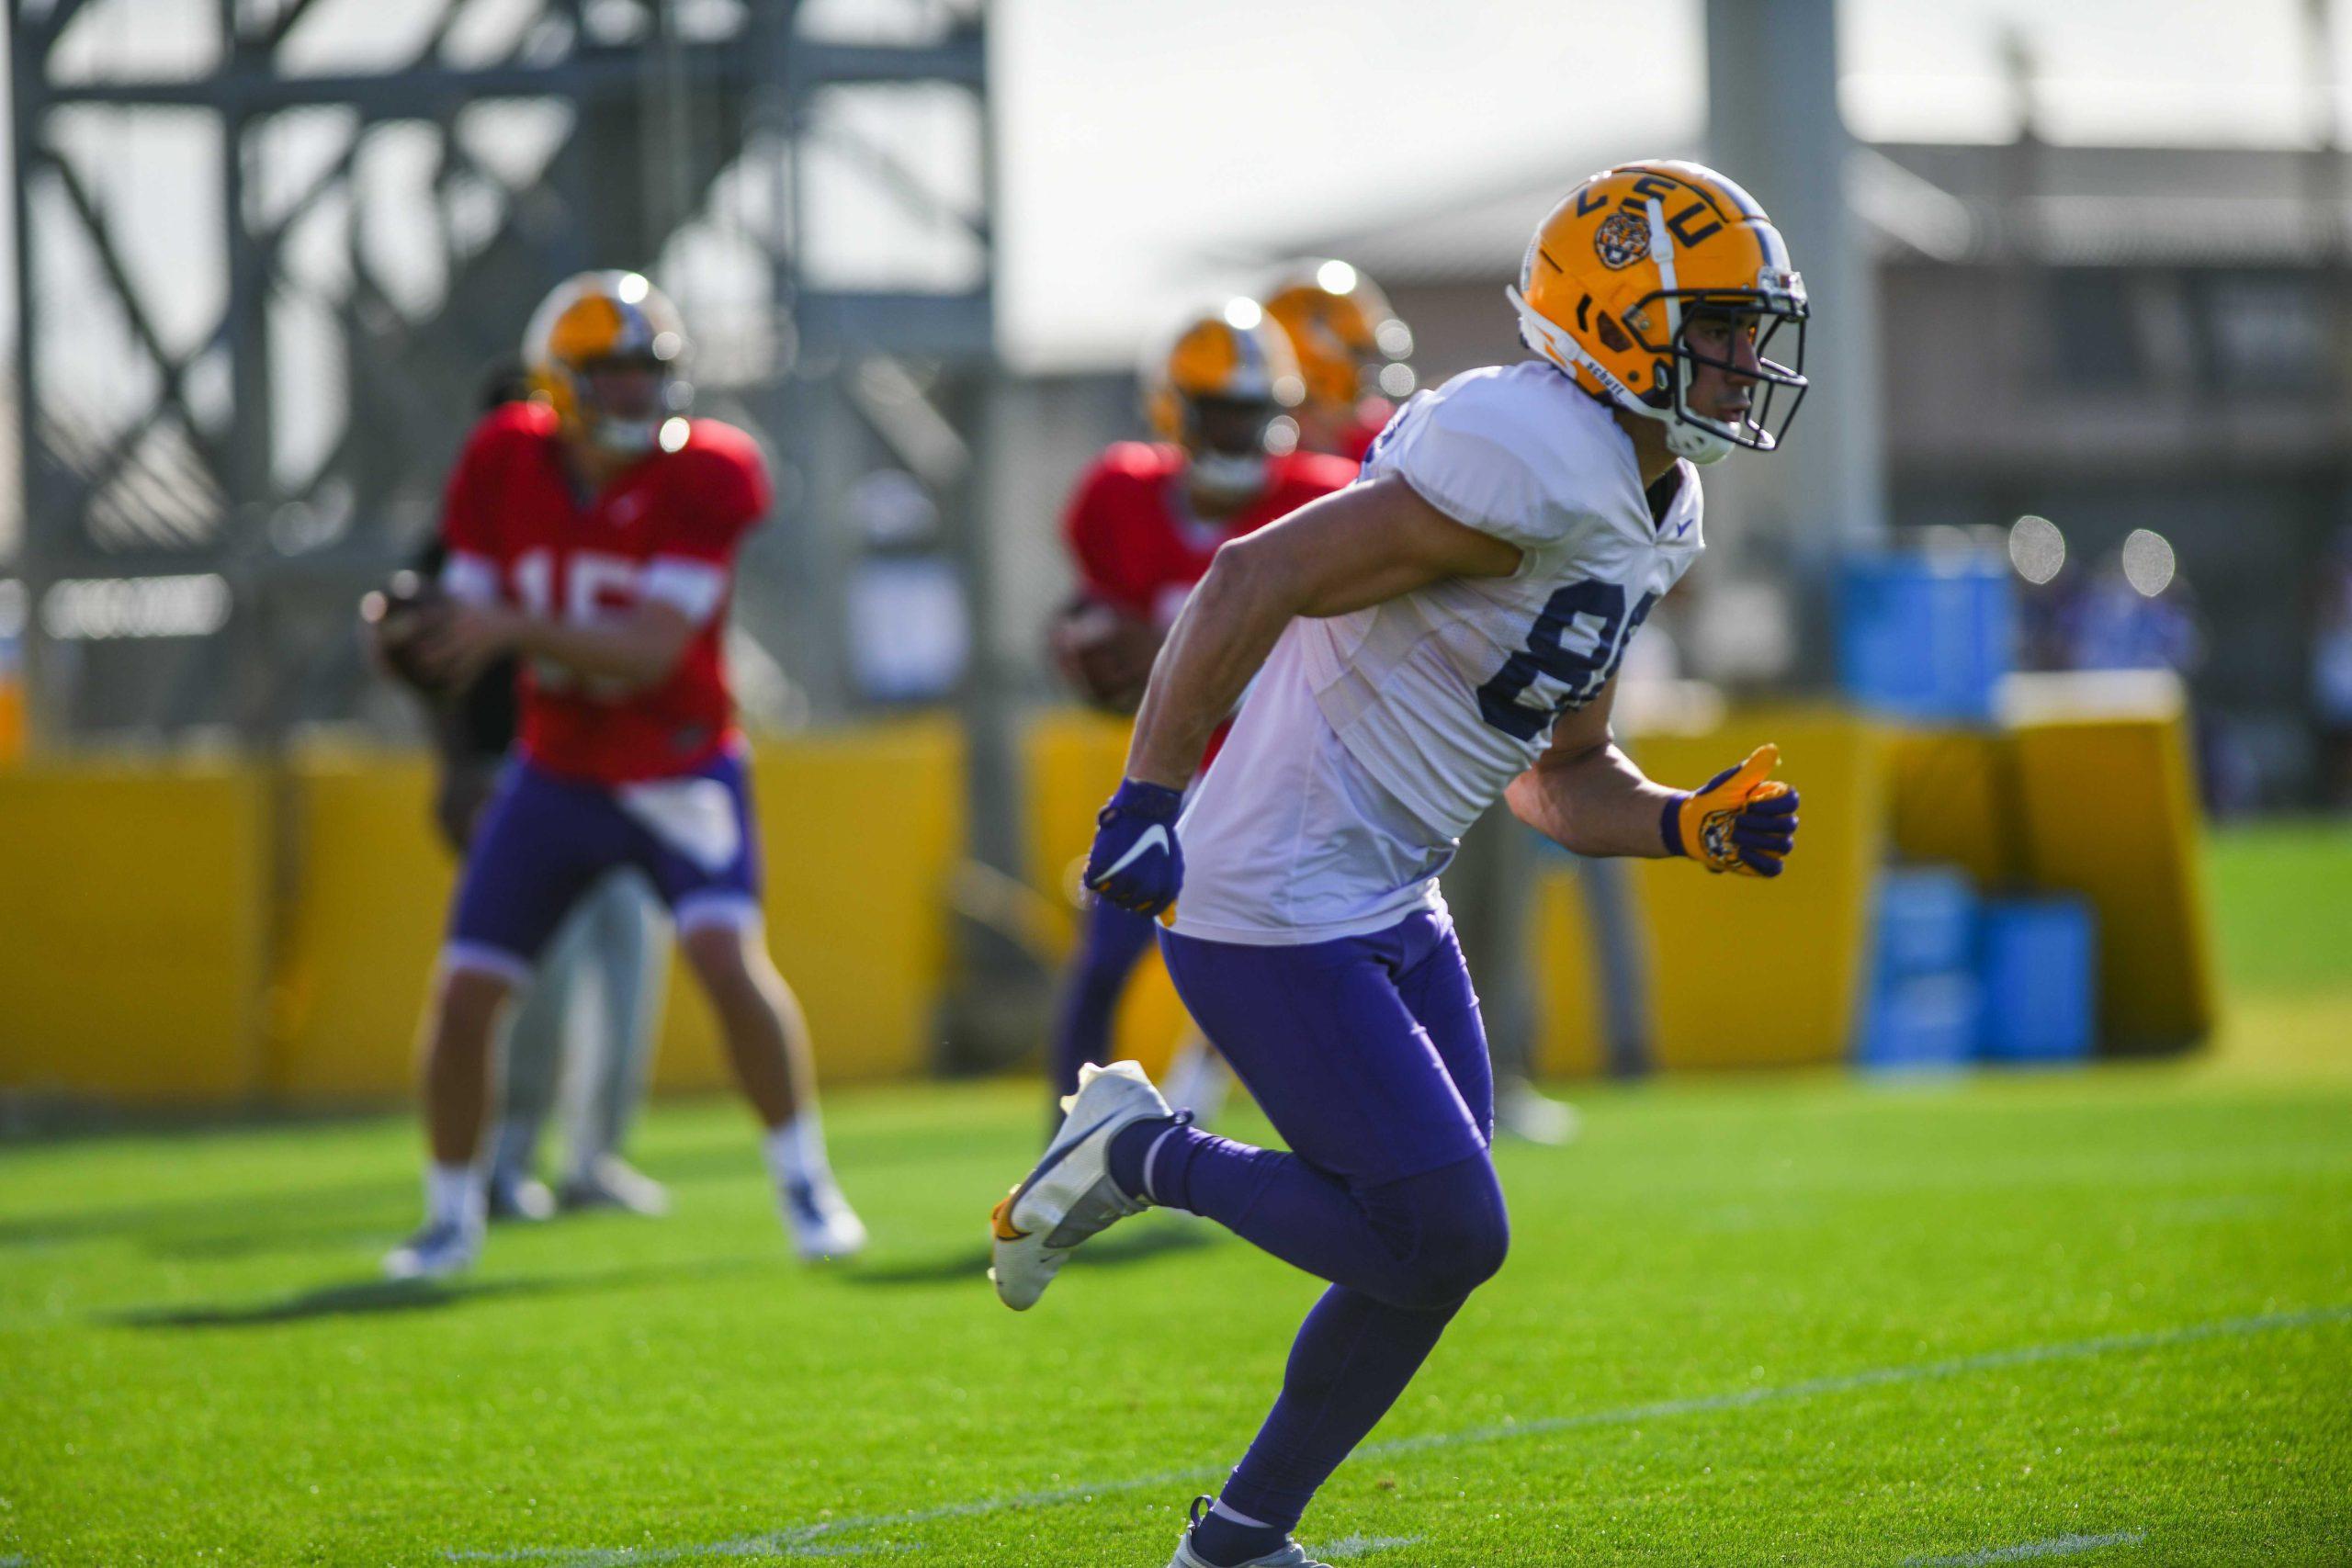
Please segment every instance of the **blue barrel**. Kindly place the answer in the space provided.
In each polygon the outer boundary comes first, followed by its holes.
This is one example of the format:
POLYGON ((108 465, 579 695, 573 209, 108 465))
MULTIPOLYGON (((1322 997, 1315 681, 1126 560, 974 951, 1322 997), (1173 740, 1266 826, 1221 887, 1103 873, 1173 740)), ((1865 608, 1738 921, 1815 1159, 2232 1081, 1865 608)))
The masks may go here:
POLYGON ((1964 871, 1950 865, 1922 864, 1887 867, 1878 878, 1874 916, 1875 969, 1882 980, 1974 969, 1977 942, 1978 899, 1972 881, 1964 871))
POLYGON ((2098 962, 2095 913, 2085 900, 2069 896, 1988 900, 1980 918, 1979 944, 1984 1008, 1983 1049, 1988 1059, 2009 1062, 2064 1062, 2084 1060, 2091 1054, 2097 1036, 2098 962))
POLYGON ((1842 689, 1869 708, 1894 716, 1929 720, 1979 722, 1990 720, 1998 682, 2015 666, 2018 618, 2012 574, 2001 555, 1973 549, 1933 552, 1887 552, 1849 557, 1842 565, 1839 581, 1838 645, 1842 689))
POLYGON ((1875 987, 1864 1022, 1858 1060, 1866 1067, 1882 1070, 1957 1069, 1969 1066, 1975 1058, 1982 1017, 1981 987, 1973 974, 1962 971, 1903 977, 1875 987))

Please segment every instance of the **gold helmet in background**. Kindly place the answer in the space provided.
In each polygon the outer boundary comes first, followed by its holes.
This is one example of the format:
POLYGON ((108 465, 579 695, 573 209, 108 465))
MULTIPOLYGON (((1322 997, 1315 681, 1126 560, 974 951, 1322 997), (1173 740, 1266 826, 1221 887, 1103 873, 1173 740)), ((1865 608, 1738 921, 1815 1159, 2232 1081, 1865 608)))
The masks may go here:
POLYGON ((581 273, 559 285, 535 311, 525 335, 522 354, 533 397, 553 409, 564 435, 625 457, 675 448, 686 439, 683 415, 691 400, 691 387, 681 373, 688 347, 682 320, 673 305, 639 273, 609 270, 581 273), (659 378, 657 396, 647 410, 611 411, 603 406, 590 378, 597 368, 633 366, 650 368, 659 378))
POLYGON ((1406 362, 1414 349, 1411 330, 1395 312, 1382 290, 1348 262, 1326 258, 1295 264, 1266 296, 1265 309, 1283 329, 1298 358, 1309 404, 1335 411, 1352 411, 1361 400, 1374 395, 1400 400, 1414 390, 1414 377, 1406 362))
POLYGON ((1191 460, 1192 481, 1208 491, 1250 494, 1263 486, 1268 456, 1283 444, 1277 423, 1306 394, 1296 361, 1284 336, 1256 301, 1238 297, 1183 321, 1160 351, 1148 360, 1143 373, 1145 409, 1155 435, 1182 447, 1191 460))

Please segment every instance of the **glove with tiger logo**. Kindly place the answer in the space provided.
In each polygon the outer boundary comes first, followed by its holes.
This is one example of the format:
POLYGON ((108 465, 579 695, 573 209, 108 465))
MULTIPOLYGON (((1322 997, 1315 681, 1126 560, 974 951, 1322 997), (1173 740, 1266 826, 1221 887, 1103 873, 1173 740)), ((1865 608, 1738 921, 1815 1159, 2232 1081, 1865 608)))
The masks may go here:
POLYGON ((1798 826, 1798 794, 1788 785, 1768 778, 1780 761, 1777 746, 1769 743, 1755 750, 1743 763, 1721 773, 1698 791, 1675 794, 1661 813, 1661 834, 1668 852, 1700 861, 1712 872, 1770 877, 1780 875, 1798 826))

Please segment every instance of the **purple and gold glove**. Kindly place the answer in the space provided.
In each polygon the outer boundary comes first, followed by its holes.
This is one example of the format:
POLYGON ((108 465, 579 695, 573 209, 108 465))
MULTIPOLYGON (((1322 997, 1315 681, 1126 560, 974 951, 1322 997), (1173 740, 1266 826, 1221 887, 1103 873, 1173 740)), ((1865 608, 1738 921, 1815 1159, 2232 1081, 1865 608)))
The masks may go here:
POLYGON ((1721 773, 1698 791, 1675 795, 1661 814, 1661 834, 1669 853, 1697 859, 1713 872, 1770 877, 1779 875, 1793 845, 1799 796, 1789 785, 1767 778, 1779 762, 1778 748, 1769 743, 1755 750, 1743 763, 1721 773))
POLYGON ((1182 878, 1182 862, 1174 827, 1183 800, 1181 791, 1131 778, 1124 781, 1102 812, 1083 876, 1084 885, 1114 904, 1155 918, 1177 899, 1182 878))

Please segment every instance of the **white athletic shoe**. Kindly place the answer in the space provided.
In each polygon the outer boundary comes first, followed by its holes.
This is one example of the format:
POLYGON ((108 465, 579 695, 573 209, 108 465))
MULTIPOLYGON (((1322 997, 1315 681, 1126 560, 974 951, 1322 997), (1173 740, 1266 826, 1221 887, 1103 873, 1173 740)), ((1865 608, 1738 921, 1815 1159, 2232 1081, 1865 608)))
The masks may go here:
MULTIPOLYGON (((1288 1541, 1274 1552, 1248 1560, 1244 1563, 1230 1565, 1214 1565, 1191 1548, 1192 1527, 1188 1528, 1167 1568, 1332 1568, 1329 1564, 1310 1558, 1297 1541, 1288 1541)), ((1191 1509, 1191 1520, 1196 1525, 1212 1498, 1204 1495, 1195 1498, 1191 1509)))
POLYGON ((1495 1106, 1497 1125, 1506 1134, 1540 1145, 1561 1146, 1575 1141, 1580 1131, 1580 1117, 1574 1105, 1544 1095, 1525 1079, 1510 1079, 1498 1085, 1495 1106))
POLYGON ((1002 1303, 1015 1311, 1026 1310, 1037 1301, 1072 1249, 1118 1220, 1142 1212, 1149 1201, 1127 1197, 1108 1176, 1107 1156, 1113 1135, 1138 1119, 1170 1116, 1170 1107, 1136 1061, 1119 1061, 1106 1067, 1089 1063, 1080 1069, 1077 1092, 1062 1100, 1066 1114, 1062 1126, 1027 1178, 995 1205, 991 1217, 992 1258, 989 1277, 1002 1303))
POLYGON ((779 1199, 796 1251, 804 1262, 847 1258, 859 1253, 867 1246, 868 1233, 829 1174, 813 1180, 793 1180, 779 1187, 779 1199))
POLYGON ((556 1210, 556 1200, 548 1188, 535 1178, 521 1172, 493 1169, 487 1179, 485 1190, 486 1216, 492 1222, 517 1220, 531 1224, 551 1219, 556 1210))
POLYGON ((381 1260, 386 1277, 397 1280, 446 1278, 469 1269, 479 1257, 483 1235, 479 1225, 468 1225, 453 1220, 430 1222, 381 1260))
POLYGON ((555 1202, 565 1211, 614 1210, 648 1217, 666 1216, 670 1207, 666 1188, 613 1154, 600 1156, 565 1179, 555 1196, 555 1202))

